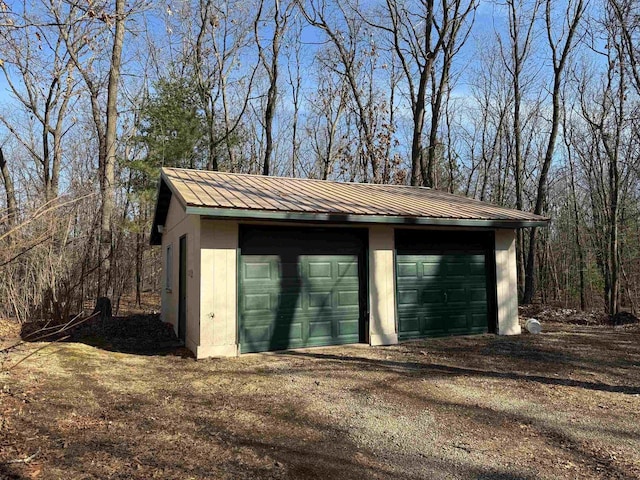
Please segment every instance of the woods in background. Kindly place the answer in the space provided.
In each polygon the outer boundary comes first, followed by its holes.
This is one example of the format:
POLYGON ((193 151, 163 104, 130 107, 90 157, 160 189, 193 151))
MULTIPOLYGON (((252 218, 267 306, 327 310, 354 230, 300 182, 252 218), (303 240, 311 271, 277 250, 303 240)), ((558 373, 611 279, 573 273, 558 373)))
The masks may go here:
POLYGON ((160 167, 169 166, 365 182, 410 184, 430 187, 552 217, 551 228, 520 231, 517 248, 520 300, 551 302, 583 309, 597 308, 612 314, 624 309, 636 312, 640 294, 640 6, 634 0, 378 0, 371 2, 352 0, 185 0, 160 3, 142 0, 6 0, 0 2, 0 224, 0 315, 25 320, 45 317, 64 318, 104 295, 113 299, 116 310, 121 295, 159 289, 159 260, 148 240, 160 167))

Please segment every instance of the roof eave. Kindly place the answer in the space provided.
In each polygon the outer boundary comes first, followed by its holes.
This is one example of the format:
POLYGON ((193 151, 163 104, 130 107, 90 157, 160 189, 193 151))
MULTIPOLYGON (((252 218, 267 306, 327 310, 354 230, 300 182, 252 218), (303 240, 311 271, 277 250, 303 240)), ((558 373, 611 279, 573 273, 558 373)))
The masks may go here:
POLYGON ((161 245, 161 235, 158 230, 158 226, 162 218, 166 217, 167 209, 162 205, 161 198, 162 197, 164 188, 163 185, 165 182, 163 177, 161 175, 157 188, 156 193, 156 197, 153 220, 149 240, 150 245, 161 245))
POLYGON ((158 227, 164 225, 168 212, 171 200, 174 195, 182 203, 181 199, 175 188, 169 179, 165 176, 164 169, 162 169, 160 179, 158 185, 156 197, 156 205, 154 211, 154 216, 149 241, 151 245, 161 245, 162 241, 162 235, 158 227))
POLYGON ((198 206, 186 206, 186 214, 191 214, 214 218, 253 220, 293 221, 339 223, 358 223, 381 224, 439 226, 490 228, 507 228, 511 229, 533 227, 543 227, 548 225, 549 219, 545 218, 521 220, 515 219, 467 219, 420 217, 389 216, 383 215, 366 215, 331 213, 299 212, 290 212, 258 210, 217 208, 198 206))

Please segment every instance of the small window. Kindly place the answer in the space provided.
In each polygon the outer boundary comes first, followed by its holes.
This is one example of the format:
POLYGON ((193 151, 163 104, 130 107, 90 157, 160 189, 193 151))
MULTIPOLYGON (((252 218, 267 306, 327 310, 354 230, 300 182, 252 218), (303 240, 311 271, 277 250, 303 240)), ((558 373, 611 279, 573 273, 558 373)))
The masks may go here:
POLYGON ((167 292, 172 290, 173 266, 173 251, 172 244, 170 244, 166 247, 165 270, 165 285, 167 292))

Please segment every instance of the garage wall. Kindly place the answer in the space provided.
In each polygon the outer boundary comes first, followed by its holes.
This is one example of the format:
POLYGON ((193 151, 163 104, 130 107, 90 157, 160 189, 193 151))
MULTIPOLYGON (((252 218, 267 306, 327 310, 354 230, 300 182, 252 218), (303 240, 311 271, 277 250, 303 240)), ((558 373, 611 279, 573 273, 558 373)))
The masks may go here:
POLYGON ((237 284, 238 240, 238 223, 235 221, 202 219, 200 225, 201 238, 200 283, 201 298, 199 312, 200 342, 194 350, 197 358, 202 358, 214 356, 234 356, 238 354, 237 337, 237 284))
MULTIPOLYGON (((173 244, 173 291, 168 291, 163 287, 162 318, 177 326, 179 241, 181 235, 187 234, 188 251, 187 268, 187 347, 196 353, 197 358, 221 356, 234 356, 238 354, 237 321, 238 313, 237 306, 238 242, 239 225, 237 221, 202 219, 194 215, 187 216, 177 201, 172 201, 163 234, 163 259, 168 243, 173 244)), ((398 343, 395 277, 395 235, 393 226, 379 225, 369 225, 369 265, 368 272, 369 294, 369 344, 374 345, 388 345, 398 343)), ((498 319, 498 334, 519 334, 515 245, 515 230, 495 230, 495 249, 498 319)))
POLYGON ((370 310, 370 345, 389 345, 398 343, 398 338, 396 326, 396 299, 394 259, 395 229, 391 226, 375 225, 369 227, 369 280, 370 310))
POLYGON ((195 347, 199 342, 199 285, 197 281, 199 277, 200 251, 200 226, 199 217, 191 215, 186 215, 181 204, 173 197, 170 204, 162 236, 163 282, 161 292, 162 302, 161 319, 172 324, 177 335, 178 324, 179 278, 179 240, 181 236, 186 235, 187 255, 186 295, 187 299, 186 312, 186 346, 195 351, 195 347), (172 287, 169 291, 166 287, 165 278, 167 269, 166 260, 167 245, 172 245, 172 287))
POLYGON ((495 254, 497 294, 498 324, 498 334, 503 335, 521 334, 521 329, 518 317, 518 294, 517 277, 516 254, 516 234, 515 230, 498 229, 495 233, 495 254))

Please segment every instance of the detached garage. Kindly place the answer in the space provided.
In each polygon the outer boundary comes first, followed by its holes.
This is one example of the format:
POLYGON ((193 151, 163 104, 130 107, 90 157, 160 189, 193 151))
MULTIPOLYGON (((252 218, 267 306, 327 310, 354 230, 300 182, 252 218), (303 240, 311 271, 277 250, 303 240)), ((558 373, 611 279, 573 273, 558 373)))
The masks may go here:
POLYGON ((547 225, 547 218, 421 187, 346 183, 166 168, 162 172, 151 238, 152 244, 162 245, 164 280, 162 292, 162 319, 172 324, 189 349, 199 358, 304 347, 362 343, 385 346, 405 340, 435 336, 485 333, 520 334, 518 319, 515 247, 515 228, 547 225))

